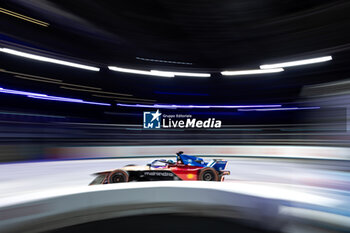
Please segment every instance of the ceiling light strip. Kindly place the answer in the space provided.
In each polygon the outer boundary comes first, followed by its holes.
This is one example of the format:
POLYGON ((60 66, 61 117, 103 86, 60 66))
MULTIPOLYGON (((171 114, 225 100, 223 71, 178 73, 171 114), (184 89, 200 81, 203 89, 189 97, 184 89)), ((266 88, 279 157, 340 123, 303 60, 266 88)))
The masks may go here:
POLYGON ((275 69, 260 69, 248 70, 230 71, 222 71, 221 74, 225 76, 231 76, 248 75, 259 74, 274 73, 281 72, 285 70, 282 68, 277 68, 275 69))
POLYGON ((136 98, 120 97, 111 96, 99 95, 93 94, 93 96, 105 98, 121 99, 122 100, 132 100, 139 101, 137 100, 141 101, 154 102, 157 100, 147 99, 136 98))
POLYGON ((137 101, 127 100, 119 99, 119 98, 115 96, 111 96, 97 95, 93 94, 92 96, 103 98, 107 98, 112 99, 116 102, 123 103, 130 103, 134 104, 138 103, 145 104, 154 104, 150 101, 145 101, 135 100, 137 101))
POLYGON ((165 104, 155 104, 151 105, 141 104, 125 104, 117 103, 117 106, 126 107, 146 108, 166 108, 175 109, 179 108, 186 109, 199 108, 197 109, 208 108, 229 108, 233 109, 246 108, 276 108, 281 107, 283 106, 278 104, 262 105, 185 105, 165 104))
POLYGON ((24 91, 14 90, 10 89, 0 88, 0 93, 11 94, 26 96, 26 97, 38 99, 49 100, 65 102, 71 102, 76 103, 89 104, 107 106, 111 106, 111 104, 106 103, 102 103, 96 102, 86 101, 79 99, 63 97, 56 96, 52 96, 44 94, 30 92, 24 91))
POLYGON ((179 76, 197 77, 211 77, 211 74, 207 73, 198 73, 182 72, 178 72, 166 71, 152 70, 149 72, 165 73, 170 75, 179 76))
POLYGON ((32 21, 34 21, 41 24, 48 24, 48 23, 26 16, 13 11, 8 10, 4 8, 1 8, 0 6, 0 12, 8 14, 7 13, 13 14, 13 15, 22 17, 28 19, 32 21))
POLYGON ((113 101, 120 103, 124 103, 137 104, 135 103, 144 104, 150 104, 150 105, 154 103, 147 101, 138 101, 126 100, 122 100, 116 99, 113 101))
POLYGON ((108 66, 109 69, 113 71, 121 72, 126 73, 138 74, 145 75, 155 76, 166 77, 174 77, 174 75, 166 72, 154 72, 142 70, 132 69, 124 68, 113 66, 108 66))
POLYGON ((272 64, 268 64, 262 65, 261 64, 260 69, 269 69, 280 68, 296 66, 306 65, 311 64, 324 62, 332 60, 332 56, 323 56, 325 57, 320 57, 309 59, 300 60, 287 62, 272 64))
POLYGON ((71 86, 75 87, 79 87, 84 88, 96 90, 102 90, 102 88, 88 86, 82 85, 73 84, 67 83, 61 83, 61 85, 71 86))
POLYGON ((16 50, 5 48, 0 48, 0 52, 1 52, 17 56, 24 57, 30 59, 46 62, 51 63, 67 66, 83 69, 93 71, 98 71, 101 69, 99 68, 80 64, 56 59, 42 56, 32 54, 18 51, 16 50))
POLYGON ((87 88, 95 90, 103 90, 100 88, 92 87, 88 86, 80 85, 65 83, 58 82, 54 81, 43 80, 34 78, 19 76, 20 75, 15 75, 14 77, 22 79, 30 80, 40 82, 55 84, 71 86, 78 87, 87 88))
POLYGON ((50 24, 45 22, 26 16, 12 11, 2 8, 0 8, 0 12, 17 18, 33 23, 37 24, 41 26, 48 27, 49 25, 50 24))
POLYGON ((62 84, 61 82, 53 81, 39 79, 28 77, 26 77, 18 75, 17 75, 12 76, 18 78, 22 79, 34 81, 47 83, 56 84, 62 84))
POLYGON ((134 96, 131 94, 115 93, 113 92, 100 91, 96 90, 89 90, 77 88, 66 87, 64 86, 60 86, 60 88, 71 90, 78 91, 89 92, 96 93, 107 94, 121 96, 134 96))
POLYGON ((238 111, 283 111, 300 110, 305 110, 320 109, 320 107, 288 107, 284 108, 272 108, 256 109, 238 109, 238 111))
POLYGON ((211 75, 207 73, 198 73, 180 72, 164 71, 156 70, 152 70, 148 71, 144 70, 131 69, 113 66, 108 66, 109 69, 113 71, 128 73, 137 74, 154 76, 167 77, 181 76, 200 77, 210 77, 211 75))
POLYGON ((165 63, 178 64, 191 65, 194 63, 186 62, 171 61, 165 60, 154 59, 146 58, 136 57, 136 59, 145 61, 156 62, 165 63))
POLYGON ((0 69, 0 72, 9 73, 9 74, 18 75, 31 77, 35 78, 48 80, 51 81, 62 82, 62 80, 55 79, 43 77, 41 76, 32 75, 21 73, 11 71, 3 70, 5 69, 0 69))

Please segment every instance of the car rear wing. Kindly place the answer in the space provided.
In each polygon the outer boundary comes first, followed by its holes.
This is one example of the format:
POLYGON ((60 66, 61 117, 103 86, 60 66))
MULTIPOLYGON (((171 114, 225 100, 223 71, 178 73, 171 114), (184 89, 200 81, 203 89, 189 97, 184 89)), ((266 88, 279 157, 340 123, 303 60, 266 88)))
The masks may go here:
POLYGON ((226 167, 228 162, 225 160, 220 160, 214 159, 210 161, 207 165, 207 167, 211 167, 218 171, 222 171, 225 170, 226 167))

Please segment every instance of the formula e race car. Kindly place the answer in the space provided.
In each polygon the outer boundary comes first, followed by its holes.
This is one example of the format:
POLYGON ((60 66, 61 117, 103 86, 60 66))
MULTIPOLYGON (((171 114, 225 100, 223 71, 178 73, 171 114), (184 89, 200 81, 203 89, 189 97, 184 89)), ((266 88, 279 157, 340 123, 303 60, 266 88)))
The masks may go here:
POLYGON ((228 161, 216 159, 206 162, 201 158, 194 156, 186 155, 181 152, 177 152, 176 161, 161 159, 154 160, 145 166, 127 165, 122 168, 114 170, 95 173, 96 177, 89 185, 101 184, 116 183, 136 181, 155 181, 178 180, 192 180, 215 181, 223 181, 225 175, 229 175, 231 173, 225 170, 228 161))

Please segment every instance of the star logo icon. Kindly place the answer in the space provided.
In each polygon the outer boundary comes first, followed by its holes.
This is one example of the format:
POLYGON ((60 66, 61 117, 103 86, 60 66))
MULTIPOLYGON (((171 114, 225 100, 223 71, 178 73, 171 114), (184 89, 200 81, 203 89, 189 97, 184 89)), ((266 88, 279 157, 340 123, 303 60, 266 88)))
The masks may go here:
POLYGON ((161 113, 159 113, 159 108, 156 112, 151 114, 153 117, 151 121, 152 122, 155 120, 159 121, 159 116, 161 116, 161 113))
POLYGON ((143 112, 143 128, 148 129, 160 129, 161 127, 161 117, 162 113, 158 110, 157 111, 151 112, 143 112))

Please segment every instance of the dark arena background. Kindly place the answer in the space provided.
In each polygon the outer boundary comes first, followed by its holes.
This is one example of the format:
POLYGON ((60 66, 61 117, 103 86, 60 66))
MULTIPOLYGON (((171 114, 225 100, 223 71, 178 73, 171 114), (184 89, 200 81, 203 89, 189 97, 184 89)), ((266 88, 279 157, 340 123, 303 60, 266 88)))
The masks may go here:
POLYGON ((345 0, 162 0, 137 1, 87 0, 0 0, 0 233, 154 232, 257 232, 312 233, 350 232, 350 2, 345 0))

